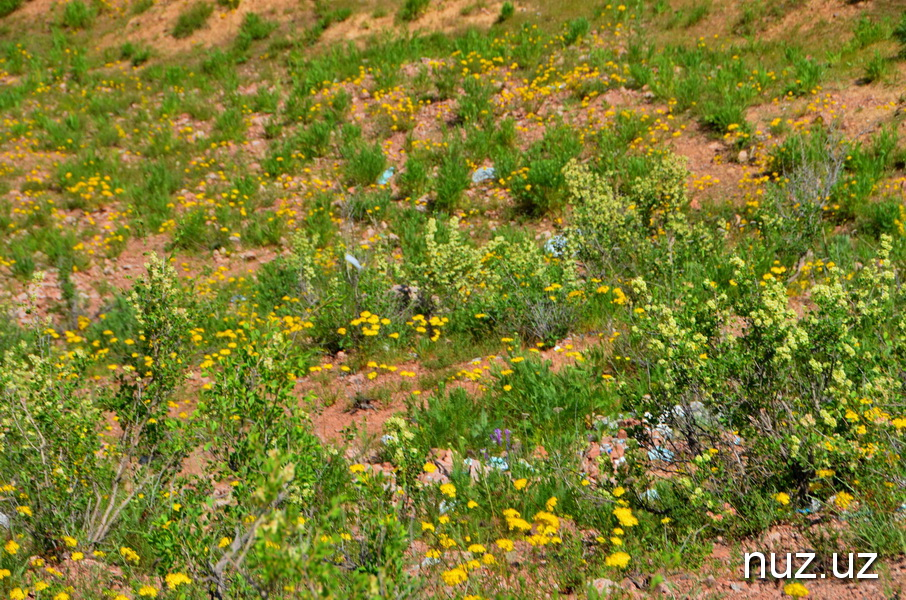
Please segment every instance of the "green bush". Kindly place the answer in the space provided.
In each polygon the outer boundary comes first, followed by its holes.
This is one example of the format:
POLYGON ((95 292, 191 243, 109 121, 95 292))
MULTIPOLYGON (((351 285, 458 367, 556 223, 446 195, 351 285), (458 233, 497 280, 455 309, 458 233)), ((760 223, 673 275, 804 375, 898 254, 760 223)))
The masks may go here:
POLYGON ((170 35, 177 39, 183 39, 188 37, 205 26, 214 9, 210 3, 204 2, 196 2, 183 10, 179 15, 170 35))
MULTIPOLYGON (((736 503, 747 494, 786 493, 798 505, 805 505, 814 497, 846 509, 852 497, 840 495, 858 485, 882 490, 884 476, 872 475, 871 463, 899 470, 893 457, 903 450, 900 439, 887 434, 896 425, 886 416, 898 412, 890 402, 896 350, 902 343, 898 320, 899 293, 889 256, 891 240, 884 237, 879 255, 853 279, 832 267, 826 282, 813 287, 814 310, 800 320, 789 307, 781 268, 775 266, 764 276, 740 258, 731 259, 739 293, 722 294, 675 309, 652 300, 643 281, 633 282, 643 316, 633 333, 649 354, 651 384, 630 402, 633 409, 670 429, 656 437, 642 426, 637 433, 643 445, 670 458, 669 463, 688 461, 713 468, 699 471, 693 483, 677 480, 675 484, 709 489, 697 501, 704 501, 712 493, 736 503), (722 335, 722 327, 733 315, 744 320, 744 334, 722 335), (738 438, 722 436, 721 431, 733 431, 738 438)), ((891 499, 884 494, 875 497, 879 506, 887 506, 891 499)))

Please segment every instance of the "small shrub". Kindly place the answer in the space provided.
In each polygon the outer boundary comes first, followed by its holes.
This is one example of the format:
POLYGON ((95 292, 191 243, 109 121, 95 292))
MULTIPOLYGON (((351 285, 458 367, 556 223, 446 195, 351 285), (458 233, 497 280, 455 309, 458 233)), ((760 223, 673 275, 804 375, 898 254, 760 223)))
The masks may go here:
POLYGON ((332 24, 342 22, 349 18, 353 12, 348 8, 343 8, 332 10, 327 10, 319 0, 315 7, 316 22, 306 31, 303 39, 307 45, 313 45, 332 24))
POLYGON ((183 39, 188 37, 206 25, 208 19, 213 12, 213 6, 206 2, 198 2, 183 10, 180 14, 174 27, 170 35, 177 39, 183 39))
POLYGON ((397 13, 397 17, 400 21, 407 22, 412 22, 422 17, 427 10, 431 0, 405 0, 404 4, 397 13))
POLYGON ((515 5, 511 2, 508 1, 503 3, 500 13, 497 20, 499 24, 511 19, 515 12, 515 5))
POLYGON ((806 57, 800 49, 789 49, 786 54, 787 59, 791 62, 793 67, 792 82, 787 85, 784 90, 785 93, 800 96, 807 95, 817 88, 819 84, 825 68, 815 59, 811 57, 806 57))
POLYGON ((142 14, 151 8, 154 4, 154 0, 136 0, 131 8, 131 14, 136 15, 142 14))
POLYGON ((906 51, 906 11, 904 11, 900 18, 898 23, 892 32, 892 37, 902 45, 904 51, 906 51))
POLYGON ((95 10, 90 6, 81 0, 71 0, 65 5, 62 22, 64 26, 73 29, 84 29, 90 26, 94 19, 96 14, 95 10))
POLYGON ((886 39, 890 36, 891 32, 886 24, 873 21, 866 16, 862 16, 856 23, 853 28, 853 38, 850 42, 847 47, 850 51, 860 50, 886 39))
POLYGON ((434 207, 438 210, 449 212, 457 207, 464 191, 468 188, 470 181, 469 169, 461 152, 457 150, 445 155, 438 169, 434 207))
POLYGON ((7 16, 19 8, 22 4, 24 0, 0 0, 0 18, 7 16))
POLYGON ((567 24, 566 31, 563 36, 563 43, 566 47, 572 45, 583 37, 587 35, 590 30, 590 24, 588 20, 583 17, 571 20, 567 24))
POLYGON ((400 175, 399 180, 400 191, 406 196, 414 199, 420 196, 426 191, 428 183, 428 166, 425 160, 417 156, 410 155, 406 162, 405 169, 400 175))
POLYGON ((150 48, 140 45, 136 45, 131 42, 127 42, 120 47, 120 55, 123 60, 129 60, 133 66, 139 66, 147 61, 150 57, 151 52, 150 48))
POLYGON ((352 149, 347 159, 345 170, 346 177, 351 184, 366 186, 374 184, 381 175, 386 167, 387 160, 379 143, 371 145, 364 144, 352 149))
POLYGON ((250 12, 246 14, 240 28, 239 38, 246 38, 250 41, 259 41, 267 38, 273 31, 277 27, 277 23, 263 19, 258 14, 250 12))
POLYGON ((863 80, 864 83, 871 83, 883 80, 890 70, 890 65, 888 61, 879 51, 875 51, 871 58, 866 62, 863 80))

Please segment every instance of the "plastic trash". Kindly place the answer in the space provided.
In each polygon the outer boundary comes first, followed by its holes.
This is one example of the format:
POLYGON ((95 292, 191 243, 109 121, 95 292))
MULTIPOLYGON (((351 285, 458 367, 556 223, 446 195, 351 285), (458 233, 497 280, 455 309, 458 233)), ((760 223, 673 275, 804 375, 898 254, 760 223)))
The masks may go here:
POLYGON ((388 184, 395 172, 395 167, 391 166, 384 171, 377 181, 377 185, 384 186, 388 184))
POLYGON ((656 501, 660 499, 659 493, 653 488, 649 488, 641 495, 647 500, 652 501, 656 501))
POLYGON ((345 257, 345 261, 360 271, 364 268, 359 261, 352 255, 346 252, 345 257))
POLYGON ((494 456, 489 459, 489 463, 492 468, 502 471, 506 471, 510 468, 507 462, 503 457, 494 456))
POLYGON ((568 240, 565 236, 557 234, 553 236, 546 241, 544 247, 544 251, 550 256, 554 258, 561 258, 565 253, 568 246, 568 240))
POLYGON ((801 514, 808 515, 820 511, 821 507, 821 503, 815 498, 811 498, 809 507, 796 509, 796 513, 797 512, 801 514))
POLYGON ((473 183, 481 183, 485 181, 497 179, 496 171, 494 167, 483 167, 476 170, 472 175, 471 179, 473 183))
POLYGON ((648 459, 652 461, 659 460, 667 462, 671 462, 674 457, 674 453, 670 450, 666 448, 662 447, 655 447, 647 452, 648 459))

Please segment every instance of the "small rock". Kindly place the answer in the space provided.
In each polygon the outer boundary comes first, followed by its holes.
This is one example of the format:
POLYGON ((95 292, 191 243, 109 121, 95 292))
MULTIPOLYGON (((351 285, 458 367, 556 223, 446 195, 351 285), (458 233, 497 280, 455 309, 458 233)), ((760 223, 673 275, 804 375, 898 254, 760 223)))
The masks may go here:
POLYGON ((601 595, 609 595, 613 589, 614 591, 619 587, 617 583, 611 580, 604 578, 597 578, 592 583, 593 588, 601 595))
POLYGON ((745 590, 746 586, 742 584, 732 583, 731 582, 730 587, 733 591, 735 591, 740 592, 745 590))
POLYGON ((705 585, 709 588, 713 588, 716 584, 716 580, 714 576, 708 576, 705 581, 705 585))
POLYGON ((749 155, 747 151, 745 150, 741 150, 737 156, 737 162, 741 164, 746 164, 749 160, 749 155))

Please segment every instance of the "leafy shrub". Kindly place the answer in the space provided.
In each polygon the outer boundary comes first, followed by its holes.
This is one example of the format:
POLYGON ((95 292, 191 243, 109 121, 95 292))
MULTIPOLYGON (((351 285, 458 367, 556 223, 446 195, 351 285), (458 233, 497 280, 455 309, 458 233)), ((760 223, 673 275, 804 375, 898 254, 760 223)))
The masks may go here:
POLYGON ((170 35, 177 39, 183 39, 188 37, 206 25, 208 19, 213 12, 213 7, 210 3, 204 2, 196 2, 183 10, 179 15, 170 35))
MULTIPOLYGON (((854 479, 862 478, 862 485, 884 486, 870 471, 869 464, 894 465, 892 457, 902 451, 900 440, 887 434, 902 423, 891 418, 898 410, 890 403, 894 356, 902 334, 890 312, 899 300, 893 267, 889 260, 890 238, 884 238, 879 255, 852 280, 832 267, 827 282, 813 287, 814 310, 800 320, 789 306, 784 283, 776 276, 784 270, 775 268, 762 277, 742 259, 733 258, 733 279, 741 288, 734 298, 722 293, 678 310, 652 301, 642 281, 633 282, 645 317, 636 334, 651 354, 652 386, 632 401, 633 409, 651 414, 650 423, 661 423, 669 427, 658 435, 643 426, 637 432, 642 443, 677 464, 687 461, 711 465, 718 478, 707 484, 716 493, 730 499, 753 493, 791 492, 797 504, 807 504, 813 496, 824 502, 854 485, 854 479), (732 317, 744 320, 743 333, 723 335, 720 328, 732 317), (867 336, 875 339, 866 351, 867 336), (720 432, 734 431, 738 439, 720 432)), ((847 507, 849 500, 837 495, 837 507, 847 507)))

